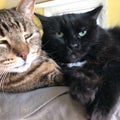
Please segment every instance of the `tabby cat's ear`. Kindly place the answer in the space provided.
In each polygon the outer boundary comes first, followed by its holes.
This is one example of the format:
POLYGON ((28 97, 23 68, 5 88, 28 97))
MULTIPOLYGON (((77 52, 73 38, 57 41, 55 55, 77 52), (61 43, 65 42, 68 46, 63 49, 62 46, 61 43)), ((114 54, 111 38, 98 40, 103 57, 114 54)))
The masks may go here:
POLYGON ((88 14, 94 19, 96 20, 100 12, 103 7, 101 4, 100 6, 99 6, 93 10, 86 13, 88 14))
POLYGON ((16 10, 22 13, 22 14, 31 19, 32 19, 33 15, 34 15, 35 1, 36 0, 21 0, 16 9, 18 9, 16 10))

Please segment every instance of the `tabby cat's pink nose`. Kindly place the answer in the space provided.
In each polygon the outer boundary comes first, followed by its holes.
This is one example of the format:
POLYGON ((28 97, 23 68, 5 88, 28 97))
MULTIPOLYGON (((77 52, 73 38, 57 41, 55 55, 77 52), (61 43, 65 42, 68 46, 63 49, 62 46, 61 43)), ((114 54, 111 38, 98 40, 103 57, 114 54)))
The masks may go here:
POLYGON ((22 52, 20 56, 25 60, 27 57, 28 53, 26 52, 22 52))

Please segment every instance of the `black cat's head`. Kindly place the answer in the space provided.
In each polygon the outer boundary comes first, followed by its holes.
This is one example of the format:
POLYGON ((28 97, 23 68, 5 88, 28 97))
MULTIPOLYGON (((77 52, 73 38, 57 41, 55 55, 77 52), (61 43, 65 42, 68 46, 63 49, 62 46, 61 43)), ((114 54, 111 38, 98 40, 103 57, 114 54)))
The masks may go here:
POLYGON ((90 48, 94 43, 96 39, 97 35, 97 27, 96 20, 99 14, 102 7, 103 6, 100 6, 95 9, 91 11, 85 13, 77 14, 67 14, 59 16, 46 17, 41 15, 36 14, 39 18, 41 21, 43 28, 44 33, 43 36, 42 41, 43 39, 43 49, 48 52, 51 57, 58 62, 65 63, 71 63, 81 61, 85 55, 89 52, 90 48))

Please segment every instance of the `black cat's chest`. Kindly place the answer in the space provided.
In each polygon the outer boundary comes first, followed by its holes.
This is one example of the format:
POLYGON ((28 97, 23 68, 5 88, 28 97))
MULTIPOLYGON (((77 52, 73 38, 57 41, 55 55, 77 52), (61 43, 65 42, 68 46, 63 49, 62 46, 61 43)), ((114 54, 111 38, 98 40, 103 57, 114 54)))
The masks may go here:
POLYGON ((80 67, 80 68, 84 67, 85 64, 87 64, 87 61, 83 61, 81 62, 69 63, 64 64, 69 68, 76 67, 80 67))

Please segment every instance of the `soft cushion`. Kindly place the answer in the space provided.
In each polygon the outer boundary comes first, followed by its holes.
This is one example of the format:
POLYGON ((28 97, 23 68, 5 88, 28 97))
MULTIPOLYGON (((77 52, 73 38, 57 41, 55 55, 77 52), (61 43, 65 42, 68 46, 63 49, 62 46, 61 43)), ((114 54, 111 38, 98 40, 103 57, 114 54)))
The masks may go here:
POLYGON ((68 93, 67 94, 68 88, 66 87, 51 87, 47 88, 44 88, 28 92, 24 93, 11 94, 9 93, 0 93, 0 120, 87 120, 87 116, 85 111, 83 107, 79 104, 72 100, 68 93))

